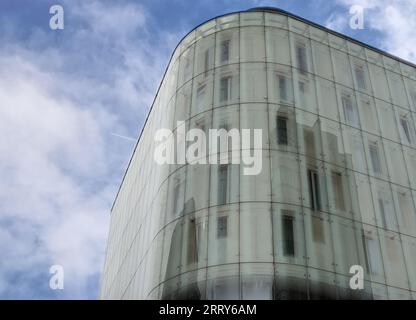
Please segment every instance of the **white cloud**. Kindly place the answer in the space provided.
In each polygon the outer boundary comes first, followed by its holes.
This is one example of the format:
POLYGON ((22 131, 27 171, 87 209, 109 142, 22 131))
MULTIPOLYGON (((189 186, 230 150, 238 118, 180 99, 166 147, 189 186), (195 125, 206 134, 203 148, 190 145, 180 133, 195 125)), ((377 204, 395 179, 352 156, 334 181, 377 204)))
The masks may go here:
POLYGON ((412 0, 337 0, 338 4, 345 8, 345 12, 338 12, 330 17, 327 22, 327 26, 337 31, 345 31, 348 26, 348 22, 350 18, 349 12, 349 8, 354 5, 361 5, 364 9, 364 20, 365 28, 379 32, 382 37, 376 44, 385 50, 404 59, 416 62, 416 37, 414 31, 416 28, 416 1, 412 0))
MULTIPOLYGON (((108 194, 98 186, 95 194, 87 191, 84 183, 93 183, 92 179, 106 174, 109 165, 103 161, 109 151, 105 147, 104 134, 111 122, 107 117, 106 112, 98 109, 92 110, 84 110, 72 103, 56 97, 53 92, 47 91, 47 83, 41 71, 32 66, 27 68, 21 66, 26 64, 15 59, 12 65, 8 58, 0 57, 0 129, 0 175, 3 181, 0 186, 2 234, 11 240, 2 243, 9 244, 2 251, 1 271, 10 274, 20 269, 29 277, 33 272, 38 273, 38 264, 58 263, 63 265, 67 271, 69 287, 76 297, 83 294, 78 288, 89 274, 99 272, 101 259, 96 261, 103 251, 103 246, 108 220, 108 194)), ((21 283, 8 283, 9 286, 18 285, 21 291, 21 283)), ((3 281, 7 281, 7 276, 3 276, 3 281)))
POLYGON ((0 297, 7 298, 96 298, 97 278, 102 270, 109 218, 109 211, 134 143, 116 137, 112 133, 136 136, 139 131, 138 123, 147 112, 177 36, 167 33, 164 49, 155 47, 146 27, 146 12, 138 5, 103 5, 97 1, 72 1, 63 6, 78 27, 71 26, 67 19, 62 41, 48 30, 34 29, 25 42, 14 39, 16 35, 9 23, 7 34, 0 32, 0 135, 0 250, 0 297), (52 293, 48 286, 49 277, 48 269, 51 264, 62 264, 65 271, 65 291, 52 293))

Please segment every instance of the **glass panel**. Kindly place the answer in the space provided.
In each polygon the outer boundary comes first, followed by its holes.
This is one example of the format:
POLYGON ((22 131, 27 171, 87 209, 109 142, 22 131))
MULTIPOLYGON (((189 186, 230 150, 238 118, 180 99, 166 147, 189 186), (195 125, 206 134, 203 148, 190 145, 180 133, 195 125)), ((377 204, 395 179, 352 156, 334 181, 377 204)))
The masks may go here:
POLYGON ((225 65, 223 64, 239 63, 239 29, 237 28, 221 31, 216 34, 216 58, 215 62, 216 66, 225 65))
POLYGON ((324 118, 320 118, 320 123, 322 139, 322 150, 325 161, 339 166, 345 167, 345 156, 341 132, 341 128, 339 123, 334 121, 328 120, 324 118))
POLYGON ((393 142, 387 141, 389 140, 384 140, 383 142, 386 150, 387 160, 388 167, 390 180, 395 183, 405 186, 409 185, 408 184, 408 178, 404 161, 403 157, 403 153, 402 149, 400 145, 393 142))
POLYGON ((297 19, 292 19, 294 18, 289 17, 288 21, 289 23, 289 28, 290 30, 306 37, 309 37, 309 25, 297 19))
POLYGON ((180 58, 179 78, 178 85, 179 87, 183 85, 183 84, 191 79, 193 75, 194 53, 195 45, 193 45, 184 52, 182 54, 180 58))
POLYGON ((208 71, 194 78, 193 83, 192 105, 191 108, 191 116, 201 113, 212 108, 213 98, 213 71, 208 71))
POLYGON ((296 134, 295 111, 293 108, 284 106, 269 105, 269 132, 270 148, 273 149, 286 150, 292 152, 296 152, 296 134))
POLYGON ((215 75, 215 86, 214 84, 215 92, 215 102, 214 107, 220 105, 233 104, 239 102, 239 88, 240 84, 239 77, 239 69, 238 65, 229 65, 231 66, 222 67, 216 70, 215 75))
POLYGON ((318 161, 313 162, 301 155, 300 160, 300 167, 302 187, 303 192, 302 196, 303 204, 306 207, 311 208, 312 211, 320 212, 321 211, 328 211, 328 201, 327 196, 326 185, 326 181, 322 163, 318 161))
POLYGON ((330 50, 328 46, 314 41, 312 41, 312 49, 314 62, 315 72, 318 75, 329 80, 333 81, 334 79, 330 54, 330 50))
POLYGON ((407 108, 409 108, 406 93, 401 75, 392 72, 388 70, 387 71, 387 76, 393 103, 400 106, 407 108))
POLYGON ((347 168, 358 171, 363 173, 367 173, 367 165, 364 146, 362 138, 362 135, 360 131, 351 127, 348 127, 344 125, 341 125, 343 136, 345 155, 345 157, 347 168))
POLYGON ((284 264, 293 265, 293 266, 286 270, 289 273, 293 272, 292 276, 300 278, 304 277, 294 265, 302 265, 306 265, 305 252, 305 243, 303 225, 304 225, 303 216, 301 213, 301 207, 283 204, 272 203, 272 210, 273 238, 274 236, 273 243, 275 262, 284 264))
POLYGON ((266 75, 266 65, 262 63, 245 63, 241 65, 241 100, 240 98, 241 103, 248 102, 262 102, 264 103, 267 98, 266 75))
POLYGON ((230 300, 241 299, 240 296, 239 265, 238 263, 236 264, 230 264, 221 266, 217 266, 208 268, 207 275, 207 291, 206 295, 208 300, 220 300, 218 299, 230 300))
POLYGON ((286 65, 290 65, 290 59, 289 40, 288 31, 274 28, 270 28, 266 27, 266 36, 267 58, 267 62, 273 62, 282 64, 286 65))
POLYGON ((409 146, 414 145, 416 141, 416 137, 413 118, 412 117, 412 113, 403 109, 396 107, 396 114, 398 121, 398 126, 402 143, 409 146))
MULTIPOLYGON (((332 120, 338 121, 339 117, 337 107, 337 101, 334 83, 320 78, 316 78, 317 82, 318 101, 319 109, 319 113, 324 116, 332 120)), ((352 112, 351 115, 352 117, 352 112)))
POLYGON ((413 189, 416 189, 416 150, 403 146, 403 149, 407 167, 407 171, 409 176, 410 184, 413 189))
POLYGON ((286 15, 282 15, 278 14, 265 12, 265 22, 266 26, 271 26, 279 28, 286 29, 288 28, 288 20, 286 15))
POLYGON ((264 13, 262 12, 246 12, 240 16, 240 22, 241 27, 251 25, 264 25, 264 23, 263 19, 264 13))
POLYGON ((272 196, 272 201, 277 202, 297 204, 301 205, 301 195, 299 171, 298 157, 294 154, 285 152, 271 151, 272 158, 271 161, 272 196))
POLYGON ((185 173, 186 167, 182 167, 171 175, 169 178, 169 184, 168 203, 166 215, 167 215, 166 222, 167 223, 177 218, 182 214, 184 206, 185 182, 185 173))
POLYGON ((366 133, 363 133, 364 144, 366 148, 366 152, 371 174, 378 177, 382 177, 387 178, 387 172, 385 159, 384 155, 383 144, 380 138, 366 133))
POLYGON ((273 262, 272 236, 271 219, 271 207, 270 203, 240 203, 240 263, 249 262, 273 262))
POLYGON ((215 20, 217 20, 217 27, 222 30, 222 29, 226 29, 236 27, 240 26, 239 25, 239 14, 230 14, 232 15, 228 15, 221 17, 219 17, 215 20))
POLYGON ((206 269, 191 271, 180 274, 179 290, 177 291, 175 299, 192 300, 197 300, 206 299, 205 295, 206 289, 206 284, 205 280, 206 276, 206 269))
POLYGON ((385 71, 382 67, 374 65, 375 64, 368 64, 369 70, 369 72, 371 76, 371 82, 373 87, 374 93, 374 95, 378 98, 386 101, 390 101, 389 87, 388 84, 386 76, 385 71))
POLYGON ((192 81, 189 81, 179 89, 176 96, 175 117, 174 124, 174 128, 176 128, 177 122, 178 121, 184 121, 188 119, 189 117, 189 113, 191 104, 192 88, 192 81))
POLYGON ((334 258, 332 248, 331 227, 328 221, 328 217, 326 213, 316 213, 309 210, 305 209, 305 233, 307 250, 308 266, 309 266, 308 271, 310 273, 311 289, 311 299, 315 299, 324 296, 334 296, 334 265, 334 258))
MULTIPOLYGON (((174 277, 180 273, 181 255, 182 233, 182 226, 179 218, 165 227, 164 232, 164 244, 163 253, 161 275, 162 281, 166 281, 174 277)), ((174 283, 170 284, 170 283, 165 284, 162 295, 163 297, 167 296, 175 289, 178 278, 174 283)))
POLYGON ((402 240, 404 253, 406 260, 406 264, 409 276, 410 286, 411 290, 416 291, 416 238, 402 235, 402 240))
POLYGON ((211 171, 210 188, 210 206, 220 205, 221 206, 226 204, 233 203, 237 202, 239 198, 239 164, 226 164, 225 166, 220 164, 210 164, 211 171))
POLYGON ((350 176, 342 168, 334 166, 327 166, 326 171, 326 175, 328 190, 329 206, 329 210, 339 215, 350 217, 349 210, 350 206, 349 185, 349 180, 350 176))
POLYGON ((307 110, 316 114, 318 113, 317 109, 316 100, 316 96, 315 92, 316 92, 315 84, 316 82, 314 77, 310 74, 303 74, 295 69, 293 76, 294 80, 294 88, 296 107, 307 110))
POLYGON ((364 94, 360 93, 357 95, 360 114, 361 125, 362 129, 371 133, 378 135, 380 135, 379 125, 378 121, 377 110, 376 110, 373 98, 364 94))
POLYGON ((273 297, 273 274, 274 272, 272 263, 252 263, 248 264, 241 264, 241 280, 242 300, 271 300, 273 297))
POLYGON ((378 112, 382 136, 397 142, 399 142, 399 139, 396 124, 395 117, 393 109, 391 105, 385 102, 380 100, 376 100, 376 105, 378 112))
POLYGON ((390 187, 388 183, 374 178, 370 178, 372 187, 374 204, 376 210, 377 224, 380 228, 383 228, 395 231, 398 231, 398 227, 397 223, 395 210, 391 191, 390 187))
POLYGON ((256 175, 250 175, 244 174, 244 165, 240 165, 240 201, 270 201, 271 196, 270 183, 270 164, 269 151, 267 150, 258 151, 254 154, 253 161, 255 161, 257 167, 261 164, 261 171, 256 175))
POLYGON ((209 184, 207 183, 201 184, 201 181, 209 181, 209 166, 205 164, 196 164, 190 163, 187 167, 186 185, 185 196, 185 202, 184 209, 185 213, 190 213, 209 206, 209 202, 208 198, 209 194, 209 184))
POLYGON ((268 80, 267 85, 269 102, 293 105, 293 83, 292 76, 290 67, 280 65, 272 64, 268 64, 267 67, 268 80))
POLYGON ((355 84, 355 88, 361 91, 367 92, 371 92, 371 88, 368 73, 367 66, 365 61, 353 58, 351 61, 353 73, 354 75, 355 84))
POLYGON ((198 41, 203 37, 213 34, 215 32, 217 25, 217 21, 213 20, 212 20, 205 23, 199 27, 198 28, 196 31, 196 40, 198 41))
POLYGON ((215 55, 214 57, 215 41, 215 35, 211 35, 201 39, 196 43, 194 75, 195 76, 205 73, 210 70, 214 68, 214 61, 215 55))
POLYGON ((311 72, 311 65, 312 67, 311 58, 311 53, 309 39, 299 36, 295 35, 291 33, 292 54, 292 58, 293 64, 302 75, 306 75, 309 72, 311 72))
POLYGON ((406 89, 408 97, 409 105, 410 103, 410 108, 412 111, 416 111, 416 82, 415 80, 404 77, 403 79, 404 79, 406 89))
POLYGON ((371 280, 377 282, 381 283, 385 283, 384 270, 380 246, 378 231, 375 227, 367 225, 363 226, 362 240, 366 250, 366 269, 370 270, 370 274, 371 280))
POLYGON ((234 205, 228 205, 209 208, 208 244, 208 265, 210 266, 228 263, 234 263, 239 261, 239 219, 238 204, 234 205), (226 228, 226 230, 221 230, 221 228, 226 228))
POLYGON ((397 287, 404 288, 408 288, 408 280, 407 273, 405 267, 405 262, 403 257, 403 253, 401 245, 401 241, 399 235, 396 233, 384 230, 379 230, 380 234, 381 245, 386 275, 386 281, 387 285, 391 285, 397 287))
POLYGON ((361 265, 365 271, 366 270, 365 255, 365 247, 363 246, 362 235, 361 231, 362 227, 360 224, 348 219, 335 216, 331 216, 334 239, 334 246, 336 269, 337 273, 349 276, 351 276, 349 272, 352 265, 361 265))
POLYGON ((241 29, 241 52, 240 54, 241 58, 240 62, 246 62, 265 61, 264 27, 245 27, 241 29))
MULTIPOLYGON (((241 135, 245 134, 244 133, 244 129, 248 133, 247 137, 250 137, 250 141, 246 141, 249 143, 250 149, 257 148, 257 149, 261 147, 266 149, 269 143, 268 138, 268 134, 267 130, 268 124, 268 109, 266 104, 241 104, 240 107, 241 135), (261 130, 261 137, 262 142, 261 146, 254 145, 254 130, 261 130)), ((241 146, 245 149, 248 147, 241 146)), ((242 138, 243 141, 243 135, 242 138)))
POLYGON ((350 66, 348 58, 348 55, 344 53, 337 50, 331 49, 332 56, 333 58, 334 70, 336 82, 338 82, 350 88, 353 86, 350 66))
POLYGON ((415 211, 411 193, 409 189, 404 188, 397 186, 393 186, 393 195, 396 209, 400 232, 406 234, 411 235, 415 235, 416 231, 416 213, 415 211))
MULTIPOLYGON (((300 153, 305 155, 311 158, 318 159, 322 159, 321 143, 320 138, 319 123, 318 118, 316 115, 299 110, 296 110, 297 131, 299 150, 300 153)), ((313 161, 313 159, 308 159, 308 161, 313 161)))

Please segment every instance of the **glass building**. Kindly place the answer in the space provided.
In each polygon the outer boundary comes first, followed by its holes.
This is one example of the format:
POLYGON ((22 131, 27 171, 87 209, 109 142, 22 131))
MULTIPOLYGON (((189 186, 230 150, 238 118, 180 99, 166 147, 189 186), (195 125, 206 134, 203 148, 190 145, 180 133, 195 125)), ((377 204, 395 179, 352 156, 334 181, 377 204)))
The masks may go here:
POLYGON ((256 8, 215 18, 200 25, 183 38, 173 53, 113 206, 109 237, 100 295, 104 299, 416 299, 416 131, 416 70, 414 65, 374 48, 278 9, 256 8), (186 143, 176 127, 181 119, 186 129, 237 128, 263 129, 261 152, 262 169, 259 175, 244 175, 239 164, 182 164, 158 165, 154 159, 156 130, 163 128, 171 129, 174 140, 186 143), (363 266, 364 289, 350 289, 350 268, 354 265, 363 266))

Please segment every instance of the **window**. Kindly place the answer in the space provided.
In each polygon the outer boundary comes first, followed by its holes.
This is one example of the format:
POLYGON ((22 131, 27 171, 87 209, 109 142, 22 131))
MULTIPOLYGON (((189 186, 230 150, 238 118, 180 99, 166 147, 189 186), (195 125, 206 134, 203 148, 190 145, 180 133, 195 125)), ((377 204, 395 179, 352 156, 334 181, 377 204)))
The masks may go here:
POLYGON ((381 165, 379 155, 378 147, 377 142, 371 142, 370 140, 369 145, 369 150, 371 161, 372 166, 374 173, 380 174, 381 172, 381 165))
POLYGON ((298 82, 299 90, 299 104, 302 106, 306 106, 306 95, 307 85, 304 81, 300 81, 298 82))
MULTIPOLYGON (((409 219, 413 218, 413 210, 412 206, 411 201, 406 193, 402 192, 398 192, 398 196, 400 212, 403 220, 403 223, 406 224, 409 220, 409 219)), ((403 227, 407 228, 410 226, 405 226, 403 227)))
POLYGON ((227 236, 228 220, 228 216, 222 216, 217 218, 217 238, 226 238, 227 236))
POLYGON ((365 80, 364 71, 363 67, 359 65, 355 65, 355 69, 354 67, 355 72, 355 76, 358 88, 365 90, 366 90, 366 85, 365 80))
POLYGON ((336 209, 341 210, 345 210, 344 192, 343 191, 342 176, 340 173, 336 172, 332 172, 331 176, 332 178, 332 183, 334 196, 334 200, 336 209))
POLYGON ((404 134, 406 138, 408 143, 411 143, 411 136, 410 131, 409 122, 406 116, 401 116, 400 119, 400 124, 404 134))
POLYGON ((197 111, 201 111, 202 110, 204 106, 205 94, 206 89, 206 85, 202 85, 197 88, 196 99, 196 107, 197 111))
POLYGON ((320 198, 319 178, 318 173, 314 170, 308 170, 308 178, 309 190, 311 206, 312 210, 319 210, 321 209, 320 198))
POLYGON ((325 244, 325 242, 324 223, 322 219, 316 216, 312 216, 312 231, 313 241, 325 244))
POLYGON ((411 100, 413 107, 413 109, 416 109, 416 93, 415 91, 411 91, 410 94, 411 100))
POLYGON ((282 218, 282 233, 283 241, 282 239, 283 249, 283 255, 286 256, 291 256, 291 257, 295 256, 294 234, 294 217, 290 215, 283 215, 282 218))
POLYGON ((230 76, 224 76, 226 77, 222 77, 220 81, 220 102, 224 102, 229 100, 230 98, 231 100, 231 85, 232 77, 230 76))
POLYGON ((187 244, 186 250, 187 252, 187 264, 190 265, 194 263, 198 262, 198 251, 197 244, 198 246, 197 237, 197 229, 195 221, 195 217, 192 213, 192 215, 188 216, 188 223, 185 224, 187 229, 186 231, 187 237, 185 240, 187 244))
POLYGON ((372 274, 380 274, 379 258, 378 254, 378 250, 377 243, 374 239, 364 236, 365 246, 366 246, 367 258, 369 269, 372 274))
POLYGON ((353 106, 350 95, 343 95, 341 99, 342 103, 343 110, 346 123, 351 124, 356 124, 356 118, 353 106))
POLYGON ((175 215, 179 213, 179 206, 180 188, 180 183, 178 182, 177 181, 174 187, 174 191, 173 208, 173 214, 175 215))
POLYGON ((387 227, 386 216, 385 208, 384 207, 384 203, 383 199, 380 199, 379 197, 378 201, 380 213, 382 223, 382 227, 385 228, 387 227))
POLYGON ((287 83, 286 78, 282 75, 277 75, 279 90, 279 94, 280 100, 285 101, 287 101, 287 83))
POLYGON ((278 144, 281 145, 288 145, 287 125, 287 123, 288 119, 286 117, 282 116, 278 116, 277 119, 277 136, 278 144))
POLYGON ((304 142, 305 154, 310 157, 317 157, 316 147, 315 142, 315 136, 314 132, 308 129, 304 129, 304 134, 303 132, 304 138, 304 142))
POLYGON ((307 61, 307 56, 306 49, 305 45, 301 43, 297 43, 296 46, 296 55, 297 65, 299 69, 302 74, 306 74, 308 70, 307 61))
POLYGON ((204 69, 205 75, 206 73, 209 69, 209 49, 206 49, 204 55, 204 69))
POLYGON ((371 268, 369 262, 368 254, 367 249, 367 239, 365 235, 364 230, 362 230, 361 238, 364 254, 366 269, 370 272, 371 272, 371 268))
POLYGON ((220 45, 220 61, 221 63, 225 63, 229 61, 230 51, 230 40, 223 40, 220 45))
POLYGON ((393 204, 391 198, 386 192, 380 191, 378 193, 378 202, 382 225, 382 227, 388 229, 392 230, 396 230, 395 216, 393 204))
POLYGON ((218 195, 218 205, 222 205, 226 204, 227 200, 228 186, 228 166, 227 164, 223 164, 219 166, 218 179, 218 191, 217 189, 218 195))
POLYGON ((191 58, 187 57, 186 59, 185 57, 185 68, 183 77, 183 81, 186 81, 190 79, 192 75, 192 63, 191 58))
POLYGON ((364 148, 362 144, 361 137, 353 135, 351 137, 351 143, 353 159, 353 163, 354 169, 361 171, 366 171, 366 162, 364 153, 364 148))

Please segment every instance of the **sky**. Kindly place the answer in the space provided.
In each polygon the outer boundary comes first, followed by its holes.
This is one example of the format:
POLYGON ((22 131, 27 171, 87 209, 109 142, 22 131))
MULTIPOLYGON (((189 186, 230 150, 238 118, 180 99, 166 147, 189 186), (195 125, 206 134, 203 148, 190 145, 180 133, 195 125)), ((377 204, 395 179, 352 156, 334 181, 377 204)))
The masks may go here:
POLYGON ((250 0, 141 0, 53 0, 0 0, 0 281, 0 299, 96 299, 99 293, 100 277, 104 262, 111 207, 146 117, 173 50, 182 37, 198 24, 218 15, 259 6, 271 6, 280 8, 416 63, 416 0, 276 0, 272 1, 250 0), (64 8, 64 30, 51 30, 49 7, 58 4, 64 8), (351 5, 361 5, 364 10, 364 30, 354 30, 349 27, 351 5), (64 272, 64 289, 50 289, 51 265, 62 265, 64 272))

